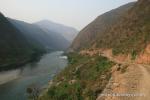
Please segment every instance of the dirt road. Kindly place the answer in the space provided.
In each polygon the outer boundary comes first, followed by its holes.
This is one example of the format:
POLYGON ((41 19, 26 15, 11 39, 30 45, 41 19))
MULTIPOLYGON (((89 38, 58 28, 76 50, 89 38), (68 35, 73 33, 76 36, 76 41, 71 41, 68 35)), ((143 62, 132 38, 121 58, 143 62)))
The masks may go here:
POLYGON ((150 65, 139 64, 131 61, 124 61, 116 59, 114 58, 116 57, 112 57, 110 52, 112 51, 110 50, 102 51, 98 49, 94 50, 84 50, 80 53, 82 54, 91 55, 89 56, 95 55, 99 55, 106 57, 110 60, 116 63, 117 63, 112 69, 112 76, 109 82, 103 92, 98 96, 97 100, 150 100, 150 65), (117 70, 120 69, 122 70, 117 70))
POLYGON ((146 95, 143 97, 138 98, 138 100, 150 100, 150 66, 148 65, 138 65, 142 72, 142 77, 140 81, 142 82, 140 82, 141 84, 140 89, 139 87, 139 92, 143 93, 146 95))
POLYGON ((121 71, 116 71, 118 67, 119 66, 115 66, 113 67, 115 71, 112 74, 112 76, 104 91, 99 96, 97 99, 98 100, 150 100, 150 65, 146 65, 133 63, 125 62, 121 62, 107 55, 103 55, 105 54, 102 55, 117 63, 122 64, 121 66, 127 66, 127 67, 126 71, 122 73, 121 71))

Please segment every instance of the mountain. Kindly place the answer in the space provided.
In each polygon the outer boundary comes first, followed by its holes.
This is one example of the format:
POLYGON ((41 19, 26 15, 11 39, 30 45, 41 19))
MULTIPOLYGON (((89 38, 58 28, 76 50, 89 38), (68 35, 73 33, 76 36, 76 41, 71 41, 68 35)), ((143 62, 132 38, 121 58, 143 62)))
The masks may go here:
MULTIPOLYGON (((105 41, 101 39, 101 44, 99 45, 97 45, 97 47, 101 46, 105 47, 102 45, 110 44, 106 47, 108 48, 112 48, 114 54, 122 53, 127 54, 125 53, 137 54, 145 50, 146 46, 149 44, 150 38, 149 29, 150 25, 149 20, 150 22, 150 5, 149 7, 150 1, 148 0, 139 0, 129 11, 125 13, 121 20, 118 21, 116 25, 113 26, 109 32, 110 36, 111 37, 107 38, 107 41, 105 41)), ((106 34, 105 36, 102 38, 106 38, 106 34)))
MULTIPOLYGON (((112 28, 109 32, 110 35, 111 33, 111 37, 107 39, 109 40, 106 43, 106 41, 101 42, 101 45, 97 45, 98 47, 104 45, 109 44, 107 48, 113 48, 113 53, 115 54, 122 53, 127 54, 125 53, 137 54, 143 52, 148 45, 149 45, 150 41, 150 33, 149 35, 150 29, 149 31, 150 27, 150 0, 139 0, 129 11, 125 13, 121 20, 114 26, 112 28)), ((102 38, 106 38, 106 35, 105 37, 102 38)))
POLYGON ((22 64, 26 62, 27 62, 32 59, 33 55, 39 51, 40 52, 44 52, 44 50, 42 49, 36 48, 36 46, 32 45, 30 45, 26 38, 25 38, 19 30, 12 25, 2 13, 0 13, 0 48, 1 46, 0 53, 0 70, 14 67, 14 66, 22 64), (7 67, 8 66, 10 67, 7 67))
POLYGON ((9 20, 16 28, 20 30, 27 39, 31 44, 38 45, 40 47, 41 47, 51 50, 64 50, 68 48, 70 44, 69 41, 64 38, 61 34, 59 34, 56 32, 48 30, 44 30, 38 26, 33 24, 31 24, 21 21, 10 19, 9 20))
POLYGON ((78 32, 77 30, 71 27, 60 24, 46 20, 41 20, 43 21, 40 21, 36 23, 33 24, 35 24, 42 28, 42 29, 46 29, 52 31, 53 31, 62 35, 69 41, 72 42, 76 36, 78 32))
POLYGON ((73 42, 71 46, 71 49, 76 50, 74 51, 86 48, 90 48, 91 47, 95 44, 96 45, 101 43, 96 41, 100 41, 104 39, 104 41, 108 41, 108 39, 102 37, 105 36, 109 35, 109 32, 108 32, 111 28, 112 27, 125 15, 123 14, 128 12, 127 11, 136 3, 132 2, 134 3, 130 3, 120 7, 116 9, 114 9, 99 16, 92 22, 79 32, 79 33, 73 42))
POLYGON ((12 69, 10 68, 15 68, 35 59, 42 54, 48 50, 65 50, 69 47, 70 43, 69 41, 65 39, 62 35, 58 33, 47 29, 43 29, 38 26, 34 24, 30 24, 25 22, 7 18, 2 14, 0 12, 0 48, 1 46, 0 53, 0 71, 3 70, 12 69))

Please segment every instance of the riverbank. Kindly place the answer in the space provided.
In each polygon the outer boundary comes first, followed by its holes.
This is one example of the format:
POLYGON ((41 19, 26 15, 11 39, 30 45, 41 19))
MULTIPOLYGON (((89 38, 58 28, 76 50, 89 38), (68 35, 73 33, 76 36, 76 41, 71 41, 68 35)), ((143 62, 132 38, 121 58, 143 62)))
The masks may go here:
POLYGON ((24 60, 19 61, 21 60, 18 61, 12 62, 5 64, 1 64, 0 67, 0 72, 4 71, 13 70, 11 69, 16 69, 25 65, 29 63, 31 63, 39 61, 44 54, 48 53, 49 52, 35 52, 29 56, 25 58, 24 59, 24 60))
POLYGON ((2 77, 0 81, 5 84, 1 84, 0 87, 0 98, 3 100, 27 100, 29 95, 28 95, 26 91, 28 87, 35 86, 36 86, 41 89, 42 88, 46 86, 49 81, 50 80, 57 74, 67 66, 68 62, 68 60, 61 57, 63 52, 61 52, 57 51, 59 52, 54 52, 48 53, 42 56, 40 60, 37 62, 26 64, 25 66, 17 68, 18 69, 6 71, 4 72, 0 72, 0 74, 2 77), (3 80, 4 78, 5 76, 5 80, 3 80))
POLYGON ((115 65, 116 64, 105 57, 99 56, 94 56, 82 55, 75 53, 71 53, 69 54, 68 55, 68 60, 69 62, 68 67, 67 67, 53 78, 53 80, 49 83, 49 87, 46 90, 39 98, 39 100, 95 100, 101 92, 102 92, 106 85, 108 83, 111 76, 111 67, 115 65))
POLYGON ((17 79, 20 72, 19 70, 14 70, 10 72, 9 71, 7 72, 1 72, 0 75, 0 85, 4 84, 10 81, 17 79))

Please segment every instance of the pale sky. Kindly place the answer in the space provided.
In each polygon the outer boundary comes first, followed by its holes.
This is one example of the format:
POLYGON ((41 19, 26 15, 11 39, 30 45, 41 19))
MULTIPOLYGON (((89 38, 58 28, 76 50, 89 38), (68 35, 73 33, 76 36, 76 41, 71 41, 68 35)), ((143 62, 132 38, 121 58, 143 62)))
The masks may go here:
POLYGON ((52 21, 60 23, 66 25, 71 26, 79 30, 83 28, 92 21, 98 16, 112 9, 116 8, 129 2, 135 1, 137 0, 0 0, 0 12, 1 12, 7 17, 8 17, 24 21, 31 23, 46 19, 52 21))

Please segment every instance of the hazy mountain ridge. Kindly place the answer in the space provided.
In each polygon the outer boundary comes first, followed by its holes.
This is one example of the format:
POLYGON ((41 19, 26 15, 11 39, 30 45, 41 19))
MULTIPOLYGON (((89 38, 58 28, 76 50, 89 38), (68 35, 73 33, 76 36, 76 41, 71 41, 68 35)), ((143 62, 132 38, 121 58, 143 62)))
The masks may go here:
POLYGON ((60 35, 62 34, 57 34, 56 32, 52 31, 46 31, 36 25, 27 23, 22 21, 14 20, 10 19, 10 22, 24 34, 24 36, 26 36, 30 42, 30 43, 34 43, 34 44, 42 46, 40 47, 44 46, 42 47, 52 50, 64 50, 68 48, 70 43, 62 36, 60 35))
MULTIPOLYGON (((8 65, 12 65, 11 67, 16 64, 20 64, 30 60, 32 55, 35 53, 36 53, 34 46, 35 48, 35 46, 29 44, 29 43, 26 39, 21 33, 21 32, 12 25, 7 19, 8 18, 5 18, 3 14, 0 13, 0 48, 1 46, 0 53, 0 69, 1 71, 2 67, 4 67, 8 65)), ((36 50, 41 51, 43 52, 44 51, 40 49, 36 49, 36 50)))
POLYGON ((56 23, 48 20, 44 20, 40 21, 33 24, 37 25, 43 29, 47 29, 48 30, 53 31, 60 34, 66 38, 69 42, 72 42, 76 36, 78 32, 76 29, 69 26, 64 26, 66 25, 56 23))
POLYGON ((65 50, 69 47, 70 43, 66 38, 59 33, 46 29, 41 28, 38 26, 34 24, 31 24, 21 21, 8 18, 7 18, 2 14, 0 12, 0 47, 1 45, 0 53, 1 57, 0 58, 0 70, 3 70, 18 67, 16 66, 20 66, 32 60, 35 60, 38 55, 40 55, 39 56, 47 51, 52 51, 65 50))

